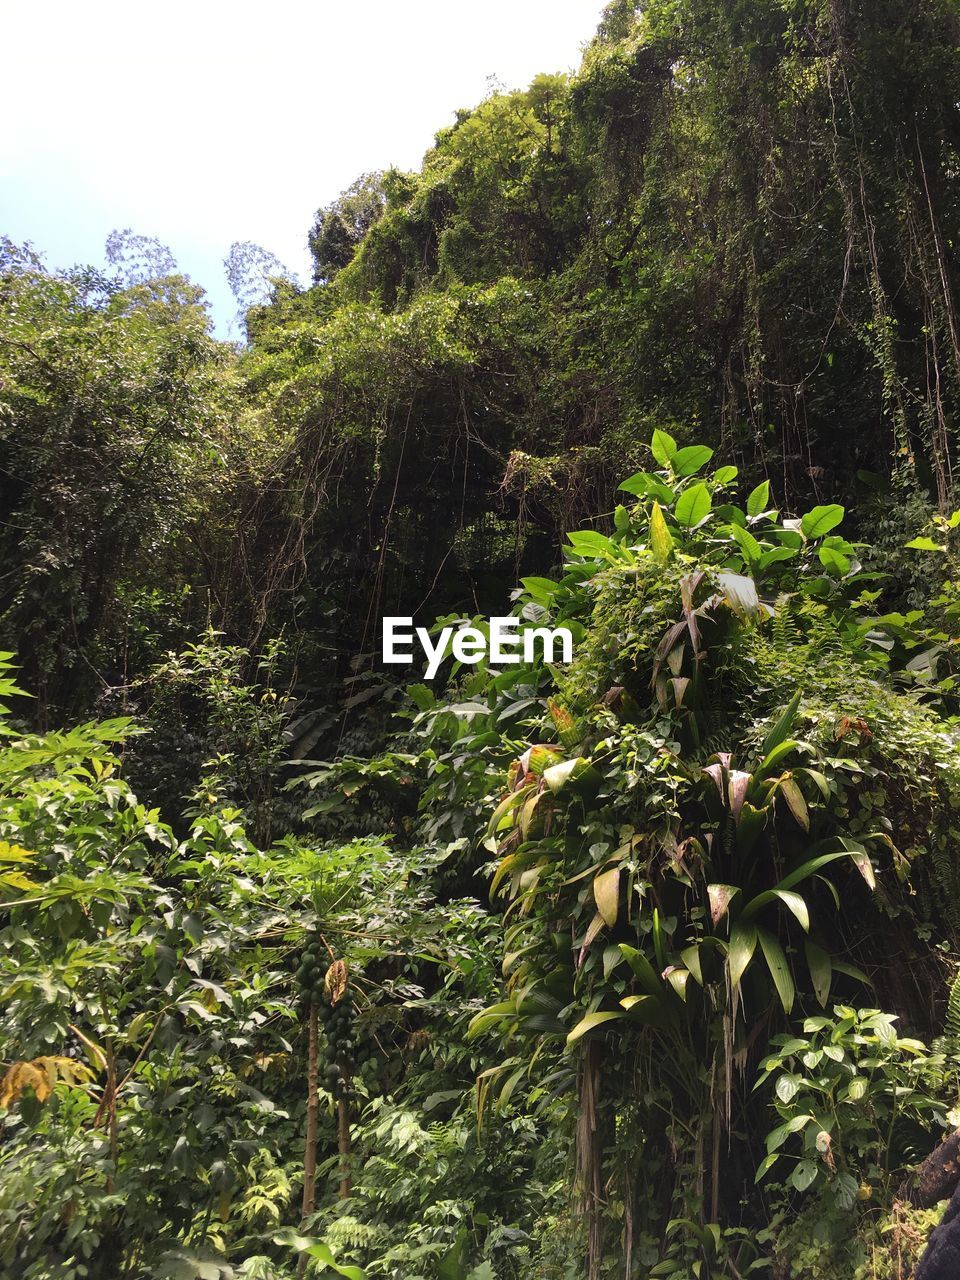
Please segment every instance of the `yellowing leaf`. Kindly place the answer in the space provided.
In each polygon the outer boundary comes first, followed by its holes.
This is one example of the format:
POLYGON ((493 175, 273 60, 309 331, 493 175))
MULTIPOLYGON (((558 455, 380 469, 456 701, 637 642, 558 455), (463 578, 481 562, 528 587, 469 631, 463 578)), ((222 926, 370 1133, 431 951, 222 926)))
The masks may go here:
POLYGON ((668 528, 660 505, 655 501, 652 506, 650 518, 650 531, 651 549, 656 560, 661 563, 666 562, 669 558, 673 548, 673 539, 668 528))
POLYGON ((779 784, 779 791, 783 796, 794 818, 804 831, 809 831, 810 825, 808 811, 805 799, 796 781, 791 777, 785 777, 779 784))
POLYGON ((548 711, 560 738, 561 743, 568 748, 576 745, 580 737, 575 720, 571 713, 552 698, 548 698, 547 703, 548 711))
POLYGON ((335 959, 324 977, 324 990, 331 1005, 336 1005, 343 996, 347 986, 349 976, 346 963, 341 959, 335 959))
POLYGON ((74 1025, 70 1023, 70 1030, 80 1039, 95 1070, 100 1071, 105 1070, 107 1063, 106 1055, 101 1047, 91 1038, 82 1032, 74 1025))
POLYGON ((621 869, 618 865, 597 875, 593 882, 593 890, 598 911, 607 927, 612 927, 616 924, 619 904, 619 888, 621 869))
POLYGON ((15 863, 22 863, 31 861, 36 858, 37 854, 18 845, 0 841, 0 862, 15 863))
POLYGON ((16 1061, 9 1066, 0 1084, 0 1108, 6 1108, 19 1101, 25 1090, 31 1089, 39 1102, 44 1102, 51 1094, 56 1084, 61 1082, 75 1086, 89 1082, 94 1074, 82 1063, 74 1059, 60 1055, 46 1055, 30 1061, 16 1061))
POLYGON ((709 884, 707 888, 712 923, 715 927, 727 912, 730 902, 739 891, 739 887, 723 884, 709 884))

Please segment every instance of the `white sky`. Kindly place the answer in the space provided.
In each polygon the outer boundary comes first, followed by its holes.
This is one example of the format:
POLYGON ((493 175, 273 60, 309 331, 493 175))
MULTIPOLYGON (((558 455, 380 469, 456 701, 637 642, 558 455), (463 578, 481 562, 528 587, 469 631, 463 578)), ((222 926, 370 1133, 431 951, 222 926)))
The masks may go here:
POLYGON ((221 336, 226 334, 234 309, 220 265, 232 241, 254 239, 307 279, 306 234, 314 212, 367 170, 390 167, 413 168, 456 109, 481 100, 491 75, 511 88, 525 86, 538 72, 574 69, 604 7, 603 0, 372 0, 361 3, 291 0, 252 4, 247 0, 168 0, 156 6, 139 0, 0 0, 0 22, 5 48, 0 93, 0 231, 16 241, 31 240, 53 266, 103 261, 103 244, 111 229, 128 227, 169 244, 181 267, 209 291, 221 336))

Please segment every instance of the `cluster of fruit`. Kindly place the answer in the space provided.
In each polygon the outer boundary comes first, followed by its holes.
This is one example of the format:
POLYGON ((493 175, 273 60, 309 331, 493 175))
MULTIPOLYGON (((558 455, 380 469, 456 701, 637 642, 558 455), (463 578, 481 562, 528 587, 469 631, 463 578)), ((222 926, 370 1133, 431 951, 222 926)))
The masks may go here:
POLYGON ((356 1095, 351 1082, 356 1069, 354 1027, 355 1009, 352 990, 347 986, 336 1003, 332 1005, 327 999, 320 1004, 320 1016, 326 1039, 326 1064, 323 1070, 323 1077, 327 1087, 334 1096, 349 1101, 356 1095))
POLYGON ((336 1097, 350 1101, 357 1095, 352 1082, 358 1074, 371 1094, 378 1091, 380 1066, 375 1052, 370 1045, 359 1045, 354 996, 346 966, 343 961, 330 958, 321 937, 315 936, 304 949, 297 975, 303 1000, 317 1005, 324 1038, 321 1054, 321 1077, 327 1089, 336 1097))
POLYGON ((325 980, 330 964, 327 952, 321 938, 314 935, 303 951, 296 975, 302 997, 305 1001, 319 1004, 325 999, 325 980))

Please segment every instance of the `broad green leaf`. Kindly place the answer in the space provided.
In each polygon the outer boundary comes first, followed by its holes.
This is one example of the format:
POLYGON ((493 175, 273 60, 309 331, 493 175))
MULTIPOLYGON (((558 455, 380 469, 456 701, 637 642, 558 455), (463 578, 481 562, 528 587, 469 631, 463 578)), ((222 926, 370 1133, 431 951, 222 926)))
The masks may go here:
POLYGON ((471 1019, 467 1029, 467 1040, 471 1039, 496 1026, 508 1018, 517 1016, 516 1004, 512 1000, 499 1003, 482 1010, 471 1019))
MULTIPOLYGON (((802 690, 798 688, 788 704, 774 725, 766 736, 761 747, 761 756, 765 757, 789 737, 799 707, 802 694, 802 690)), ((766 759, 761 767, 765 767, 766 759)))
POLYGON ((821 1007, 826 1007, 832 982, 832 965, 830 955, 818 945, 808 938, 804 940, 805 953, 815 995, 821 1007))
POLYGON ((602 959, 604 981, 609 980, 610 976, 621 963, 622 957, 619 948, 616 944, 612 944, 604 948, 602 959))
POLYGON ((863 983, 863 984, 871 987, 874 985, 866 973, 858 967, 844 961, 832 959, 832 967, 834 971, 841 973, 863 983))
POLYGON ((769 481, 765 480, 752 490, 747 500, 746 509, 748 516, 757 517, 768 509, 769 505, 770 485, 769 481))
POLYGON ((695 945, 684 949, 681 953, 681 958, 698 985, 703 986, 703 978, 701 960, 699 947, 695 945))
POLYGON ((799 1116, 792 1116, 786 1122, 767 1134, 767 1152, 779 1151, 791 1134, 800 1133, 800 1129, 805 1129, 807 1124, 817 1124, 817 1119, 811 1115, 803 1115, 799 1116))
POLYGON ((619 1020, 625 1017, 625 1013, 613 1011, 595 1012, 586 1015, 571 1031, 567 1037, 566 1042, 567 1047, 571 1047, 584 1035, 600 1026, 614 1020, 619 1020))
POLYGON ((936 542, 928 536, 919 536, 905 543, 905 548, 929 551, 945 552, 948 548, 944 545, 936 542))
POLYGON ((755 1183, 759 1183, 763 1179, 779 1158, 778 1154, 775 1152, 767 1155, 759 1165, 755 1178, 755 1183))
POLYGON ((811 779, 817 787, 824 799, 829 801, 831 794, 830 783, 823 773, 817 770, 807 767, 803 767, 793 771, 811 779))
POLYGON ((730 533, 738 544, 748 564, 753 564, 759 561, 762 555, 762 548, 754 536, 746 529, 734 524, 727 527, 730 533))
POLYGON ((659 428, 654 430, 650 447, 654 458, 664 466, 669 466, 677 453, 677 446, 675 440, 666 432, 659 428))
POLYGON ((798 551, 794 548, 785 546, 770 548, 762 554, 758 562, 758 568, 762 570, 766 569, 770 564, 795 558, 798 551))
POLYGON ((530 783, 507 795, 497 806, 490 818, 486 831, 487 836, 493 834, 498 828, 503 818, 519 804, 523 802, 534 788, 535 784, 530 783))
POLYGON ((325 1267, 350 1280, 366 1280, 366 1273, 359 1267, 338 1263, 326 1242, 313 1237, 305 1236, 291 1228, 287 1228, 273 1236, 274 1242, 303 1253, 320 1261, 325 1267))
POLYGON ((620 951, 634 973, 640 981, 641 985, 649 995, 659 998, 663 995, 663 984, 657 972, 643 952, 628 944, 620 944, 620 951))
MULTIPOLYGON (((835 861, 845 858, 858 858, 860 854, 845 849, 822 854, 809 859, 791 872, 782 879, 778 887, 782 889, 788 889, 808 878, 823 867, 835 861)), ((861 846, 861 853, 865 853, 861 846)))
POLYGON ((845 512, 844 507, 838 504, 830 504, 817 506, 803 516, 800 522, 801 531, 808 539, 820 537, 828 533, 843 520, 845 512))
POLYGON ((793 1100, 799 1090, 802 1078, 791 1072, 778 1077, 775 1087, 775 1093, 782 1104, 787 1105, 793 1100))
POLYGON ((531 865, 540 855, 536 850, 525 849, 520 851, 509 853, 501 860, 495 872, 491 882, 489 891, 491 900, 494 900, 500 885, 505 878, 525 869, 531 865))
POLYGON ((871 889, 876 889, 876 879, 870 856, 864 845, 857 841, 846 837, 840 837, 839 842, 842 847, 848 851, 863 878, 871 889))
POLYGON ((712 457, 714 451, 706 445, 695 445, 679 449, 672 459, 672 467, 675 475, 679 477, 686 477, 692 475, 708 463, 712 457))
POLYGON ((648 1005, 652 1003, 656 1003, 656 999, 650 995, 640 994, 632 994, 621 998, 620 1003, 623 1008, 629 1011, 644 1005, 648 1005))
POLYGON ((542 833, 541 828, 542 824, 538 823, 538 816, 537 811, 543 797, 543 792, 534 792, 525 802, 520 810, 518 824, 522 840, 527 841, 535 831, 542 833))
POLYGON ((305 1249, 308 1255, 323 1263, 326 1267, 349 1280, 366 1280, 366 1274, 360 1267, 338 1263, 329 1247, 322 1241, 305 1249))
POLYGON ((609 538, 599 532, 591 530, 580 530, 567 533, 567 539, 577 555, 587 558, 599 558, 615 561, 618 557, 618 549, 616 544, 609 538))
POLYGON ((809 931, 810 925, 809 911, 806 902, 802 896, 792 891, 775 888, 772 892, 792 913, 805 931, 809 931))
POLYGON ((745 923, 752 920, 760 910, 772 903, 779 901, 789 909, 805 931, 809 930, 810 923, 807 905, 802 896, 790 890, 775 887, 756 896, 749 902, 743 910, 741 918, 745 923))
POLYGON ((707 517, 712 507, 712 499, 709 490, 705 483, 701 482, 685 490, 677 500, 674 509, 674 515, 678 523, 686 527, 691 528, 697 525, 707 517))
POLYGON ((758 940, 758 933, 755 927, 738 923, 733 926, 727 952, 727 961, 731 986, 735 989, 739 984, 753 956, 758 940))
POLYGON ((406 693, 416 705, 420 711, 425 711, 436 705, 437 700, 435 694, 425 684, 414 684, 406 687, 406 693))
POLYGON ((0 841, 0 862, 22 864, 35 860, 39 856, 36 852, 26 849, 19 845, 4 841, 0 841))
POLYGON ((658 477, 646 472, 637 472, 619 485, 618 489, 637 497, 641 496, 654 497, 664 504, 669 506, 674 501, 675 495, 674 490, 662 482, 658 477))
POLYGON ((739 469, 735 466, 729 465, 725 465, 713 473, 713 481, 719 485, 726 485, 733 481, 739 473, 739 469))
POLYGON ((766 1138, 766 1146, 769 1154, 779 1150, 788 1137, 799 1132, 810 1123, 816 1123, 815 1116, 808 1114, 793 1116, 789 1121, 769 1132, 766 1138))
POLYGON ((818 557, 822 565, 831 572, 842 577, 850 571, 852 561, 846 556, 834 548, 821 546, 818 551, 818 557))
POLYGON ((686 1002, 686 989, 690 974, 687 969, 678 967, 670 967, 666 972, 666 977, 667 981, 679 997, 686 1002))
MULTIPOLYGON (((534 575, 521 578, 521 584, 529 595, 539 603, 547 605, 560 588, 560 584, 552 579, 534 575)), ((435 697, 429 705, 433 705, 436 700, 435 697)))
POLYGON ((804 746, 797 739, 787 738, 768 751, 754 774, 756 781, 761 781, 768 777, 780 764, 785 758, 804 746))
POLYGON ((786 956, 780 943, 770 932, 764 929, 758 929, 757 932, 761 948, 785 1012, 789 1014, 793 1006, 795 995, 795 987, 786 956))
POLYGON ((818 1172, 818 1166, 816 1162, 808 1160, 801 1160, 790 1175, 789 1182, 797 1191, 802 1192, 809 1188, 816 1179, 818 1172))

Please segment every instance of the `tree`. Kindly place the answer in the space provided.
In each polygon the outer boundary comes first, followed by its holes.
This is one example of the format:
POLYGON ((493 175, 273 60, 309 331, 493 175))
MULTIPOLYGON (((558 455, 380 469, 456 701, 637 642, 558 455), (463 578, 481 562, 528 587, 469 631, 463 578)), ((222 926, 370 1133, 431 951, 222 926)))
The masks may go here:
POLYGON ((113 230, 107 238, 105 249, 107 261, 120 272, 124 285, 129 287, 176 274, 177 269, 176 261, 170 249, 156 238, 132 233, 132 229, 113 230))
POLYGON ((358 247, 370 229, 381 217, 387 205, 389 177, 381 172, 371 172, 361 176, 332 203, 318 211, 308 237, 308 243, 314 263, 314 282, 318 284, 328 282, 353 259, 358 247))
POLYGON ((223 264, 230 288, 238 304, 238 318, 243 322, 251 309, 265 306, 271 299, 276 297, 279 286, 283 283, 294 284, 294 276, 272 252, 251 241, 233 243, 223 264))

